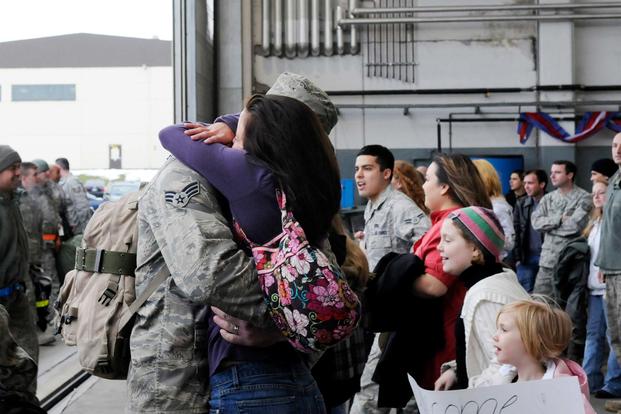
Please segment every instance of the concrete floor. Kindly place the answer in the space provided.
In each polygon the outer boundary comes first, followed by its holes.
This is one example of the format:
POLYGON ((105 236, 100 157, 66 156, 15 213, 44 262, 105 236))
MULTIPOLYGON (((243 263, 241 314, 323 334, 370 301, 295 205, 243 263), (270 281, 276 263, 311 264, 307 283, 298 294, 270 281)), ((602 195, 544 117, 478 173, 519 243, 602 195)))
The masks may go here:
MULTIPOLYGON (((109 380, 91 377, 62 401, 49 411, 49 414, 102 414, 123 413, 127 397, 126 392, 126 382, 122 380, 109 380)), ((58 339, 52 346, 43 346, 40 350, 40 357, 38 395, 40 399, 70 378, 80 370, 77 351, 75 347, 67 347, 58 339)), ((605 414, 604 406, 605 400, 591 398, 591 402, 598 414, 605 414)))

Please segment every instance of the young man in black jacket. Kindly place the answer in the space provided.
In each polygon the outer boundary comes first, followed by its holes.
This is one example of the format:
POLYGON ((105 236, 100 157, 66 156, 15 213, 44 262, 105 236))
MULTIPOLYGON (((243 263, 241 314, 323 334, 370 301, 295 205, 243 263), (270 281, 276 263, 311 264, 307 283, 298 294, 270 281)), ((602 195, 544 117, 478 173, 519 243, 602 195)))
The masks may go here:
POLYGON ((521 284, 527 292, 531 293, 533 289, 537 273, 539 269, 539 261, 543 235, 534 229, 531 224, 531 216, 544 194, 547 183, 547 174, 542 170, 528 170, 524 176, 524 188, 527 195, 517 200, 514 210, 515 246, 513 252, 513 256, 517 264, 517 275, 521 284))

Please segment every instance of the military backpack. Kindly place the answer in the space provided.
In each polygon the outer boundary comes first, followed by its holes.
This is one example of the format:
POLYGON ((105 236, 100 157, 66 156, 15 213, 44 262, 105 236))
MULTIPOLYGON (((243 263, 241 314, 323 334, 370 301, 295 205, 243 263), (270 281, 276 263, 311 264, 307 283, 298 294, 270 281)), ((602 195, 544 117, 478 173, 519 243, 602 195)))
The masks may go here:
POLYGON ((91 218, 85 229, 81 246, 76 251, 74 269, 67 273, 61 289, 56 307, 59 312, 58 329, 66 345, 77 346, 80 364, 84 370, 96 376, 109 379, 126 379, 130 360, 129 340, 135 313, 146 300, 169 275, 165 268, 148 284, 141 297, 135 298, 135 275, 138 232, 137 220, 139 192, 127 194, 118 201, 103 203, 91 218))

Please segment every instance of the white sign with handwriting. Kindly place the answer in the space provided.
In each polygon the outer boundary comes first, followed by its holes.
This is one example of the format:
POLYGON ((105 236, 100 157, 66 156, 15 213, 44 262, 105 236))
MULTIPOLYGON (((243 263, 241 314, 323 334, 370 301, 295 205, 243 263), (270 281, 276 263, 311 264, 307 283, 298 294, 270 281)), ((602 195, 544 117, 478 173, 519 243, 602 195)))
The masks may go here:
POLYGON ((409 379, 421 414, 567 414, 585 414, 582 397, 577 377, 565 377, 549 380, 532 381, 462 390, 446 391, 431 391, 420 388, 414 379, 410 375, 409 379))

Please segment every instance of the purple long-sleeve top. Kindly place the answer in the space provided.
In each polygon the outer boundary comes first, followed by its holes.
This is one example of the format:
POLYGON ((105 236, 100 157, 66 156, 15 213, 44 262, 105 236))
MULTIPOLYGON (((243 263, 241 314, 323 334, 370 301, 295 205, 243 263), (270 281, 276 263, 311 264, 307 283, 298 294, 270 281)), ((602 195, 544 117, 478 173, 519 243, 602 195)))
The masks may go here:
MULTIPOLYGON (((275 179, 268 167, 254 160, 243 150, 233 149, 221 144, 206 144, 200 141, 193 141, 184 133, 185 129, 182 123, 162 129, 159 135, 162 145, 179 160, 204 176, 228 201, 233 216, 248 238, 254 242, 263 244, 271 240, 282 231, 281 218, 275 195, 275 179)), ((220 329, 210 317, 208 324, 209 337, 208 354, 210 375, 214 374, 225 359, 237 361, 277 361, 296 360, 300 357, 289 344, 284 342, 265 348, 256 348, 234 345, 224 340, 219 333, 220 329)), ((237 125, 238 116, 221 117, 216 121, 225 122, 234 132, 237 125)))
POLYGON ((185 129, 181 123, 167 127, 160 132, 160 140, 164 148, 171 152, 175 157, 202 175, 228 200, 232 214, 235 219, 249 239, 256 243, 263 244, 271 240, 282 231, 280 212, 275 195, 276 186, 274 177, 270 170, 259 162, 254 160, 243 150, 230 148, 222 144, 206 144, 200 141, 193 141, 184 134, 185 129))

